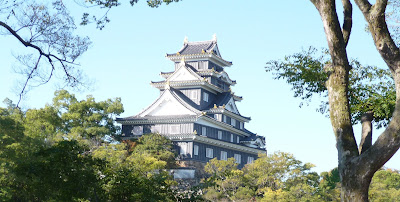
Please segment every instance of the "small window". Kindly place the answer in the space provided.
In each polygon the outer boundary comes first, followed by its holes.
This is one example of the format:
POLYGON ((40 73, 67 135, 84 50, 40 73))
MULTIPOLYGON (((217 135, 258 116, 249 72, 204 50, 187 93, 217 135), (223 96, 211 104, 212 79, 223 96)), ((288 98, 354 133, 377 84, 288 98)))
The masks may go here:
POLYGON ((206 135, 207 130, 206 127, 202 127, 202 136, 206 136, 207 134, 206 135))
POLYGON ((234 154, 235 163, 236 163, 240 164, 241 162, 241 155, 239 154, 234 154))
POLYGON ((221 155, 220 160, 227 160, 227 152, 225 151, 221 151, 221 155))
POLYGON ((234 142, 234 135, 232 133, 231 136, 230 141, 233 142, 234 142))
POLYGON ((247 160, 247 162, 248 164, 253 163, 254 159, 254 157, 249 156, 247 160))
POLYGON ((199 152, 199 146, 198 145, 194 145, 193 149, 194 147, 194 149, 193 153, 195 153, 193 154, 197 156, 199 152))
POLYGON ((161 125, 155 125, 151 127, 151 133, 161 133, 161 125))
POLYGON ((136 136, 143 135, 143 126, 134 126, 131 132, 132 132, 133 135, 138 135, 136 136))
POLYGON ((209 100, 209 94, 205 92, 203 92, 203 100, 206 102, 210 101, 209 100))
POLYGON ((221 118, 222 114, 214 114, 214 118, 219 121, 221 121, 221 118))
POLYGON ((187 150, 187 143, 181 143, 180 148, 180 154, 182 155, 186 155, 188 153, 187 150))
POLYGON ((244 123, 242 122, 240 122, 240 129, 243 129, 244 127, 244 123))
POLYGON ((226 115, 223 115, 223 122, 227 123, 225 122, 227 122, 227 118, 226 115))
POLYGON ((238 135, 236 139, 237 141, 238 144, 240 141, 240 137, 238 135))
POLYGON ((231 124, 232 126, 236 126, 236 120, 232 118, 231 120, 231 124))
POLYGON ((218 131, 218 139, 222 139, 222 131, 218 131))
POLYGON ((213 158, 213 149, 211 148, 206 148, 206 157, 209 158, 213 158))
POLYGON ((197 98, 197 91, 196 90, 192 90, 190 94, 190 98, 193 100, 196 100, 197 98))
POLYGON ((180 132, 180 125, 178 124, 176 125, 172 125, 168 126, 171 128, 169 128, 170 130, 170 134, 179 134, 180 132))

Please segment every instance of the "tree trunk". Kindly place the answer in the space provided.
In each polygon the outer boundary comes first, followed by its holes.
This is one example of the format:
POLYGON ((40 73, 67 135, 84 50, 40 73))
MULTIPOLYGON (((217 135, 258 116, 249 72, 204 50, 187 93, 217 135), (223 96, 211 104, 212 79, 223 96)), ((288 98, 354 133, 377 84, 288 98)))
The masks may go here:
POLYGON ((368 202, 368 194, 369 186, 373 177, 373 173, 367 172, 368 174, 365 173, 366 168, 365 164, 360 164, 360 161, 355 160, 355 161, 350 162, 339 171, 341 178, 341 201, 346 202, 368 202))

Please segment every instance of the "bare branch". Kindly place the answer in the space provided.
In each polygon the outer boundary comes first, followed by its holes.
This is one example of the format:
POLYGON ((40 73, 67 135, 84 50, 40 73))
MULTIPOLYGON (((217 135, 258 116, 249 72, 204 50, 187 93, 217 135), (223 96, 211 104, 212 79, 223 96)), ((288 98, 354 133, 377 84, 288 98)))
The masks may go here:
POLYGON ((42 55, 39 55, 39 56, 34 67, 29 74, 24 84, 20 93, 19 94, 19 99, 16 106, 18 107, 20 102, 21 102, 22 98, 26 88, 28 85, 28 83, 31 79, 33 75, 37 69, 39 65, 39 63, 41 59, 42 55))

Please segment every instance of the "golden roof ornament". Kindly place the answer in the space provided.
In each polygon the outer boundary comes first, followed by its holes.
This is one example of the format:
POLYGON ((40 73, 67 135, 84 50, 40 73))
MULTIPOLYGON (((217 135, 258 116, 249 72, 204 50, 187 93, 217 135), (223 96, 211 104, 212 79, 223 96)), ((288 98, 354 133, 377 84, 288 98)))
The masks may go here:
POLYGON ((202 49, 202 53, 205 53, 205 51, 206 50, 202 49))
POLYGON ((215 105, 214 103, 214 109, 218 108, 217 107, 216 103, 215 105))
POLYGON ((225 108, 225 104, 223 104, 222 108, 225 108))
POLYGON ((197 130, 194 130, 193 132, 196 136, 197 134, 197 130))
POLYGON ((175 53, 178 55, 180 55, 180 52, 175 53))
POLYGON ((186 35, 184 39, 184 44, 187 44, 188 42, 188 37, 186 35))

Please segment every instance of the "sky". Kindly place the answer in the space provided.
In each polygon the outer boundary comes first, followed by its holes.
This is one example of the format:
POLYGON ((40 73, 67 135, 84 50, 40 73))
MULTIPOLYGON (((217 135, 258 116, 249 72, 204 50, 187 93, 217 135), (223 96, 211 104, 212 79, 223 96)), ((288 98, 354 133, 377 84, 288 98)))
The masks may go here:
MULTIPOLYGON (((231 79, 238 81, 232 88, 236 95, 243 96, 243 100, 236 105, 243 116, 250 116, 252 120, 245 127, 251 131, 265 137, 268 154, 279 151, 292 153, 299 161, 312 163, 316 166, 314 170, 318 172, 328 171, 337 166, 337 153, 333 131, 328 118, 316 111, 319 102, 318 98, 308 106, 299 107, 300 100, 294 97, 289 85, 284 80, 274 80, 272 74, 265 72, 266 63, 271 60, 278 60, 312 46, 318 48, 327 47, 323 26, 317 11, 310 1, 304 0, 267 1, 259 0, 248 3, 241 1, 224 0, 214 1, 210 0, 194 1, 185 0, 156 8, 151 8, 146 5, 146 1, 141 0, 132 7, 126 2, 109 12, 110 23, 102 30, 96 29, 94 25, 78 26, 77 33, 83 36, 89 36, 93 43, 88 51, 79 58, 80 67, 91 83, 90 88, 84 91, 80 90, 68 89, 80 99, 84 99, 89 93, 98 101, 121 96, 125 111, 120 117, 135 115, 152 103, 159 95, 158 89, 151 87, 149 82, 164 80, 158 73, 173 71, 174 63, 165 58, 165 53, 175 53, 182 47, 185 36, 191 41, 211 40, 214 33, 217 37, 220 53, 225 60, 232 61, 233 65, 225 69, 231 79)), ((13 55, 25 52, 26 48, 12 37, 0 36, 0 99, 9 98, 17 102, 15 82, 22 77, 12 71, 16 61, 13 55)), ((374 47, 371 36, 365 30, 365 22, 358 8, 354 5, 353 30, 347 50, 350 58, 356 58, 364 64, 376 65, 387 68, 374 47)), ((40 108, 51 102, 54 90, 58 90, 57 79, 48 84, 31 90, 20 105, 25 108, 40 108)), ((82 12, 92 11, 76 5, 69 5, 78 25, 82 12)), ((385 166, 391 168, 400 169, 400 154, 396 154, 385 166)), ((355 126, 355 134, 358 139, 361 134, 360 126, 355 126)), ((374 130, 374 140, 383 130, 374 130)))

